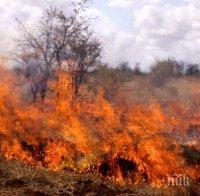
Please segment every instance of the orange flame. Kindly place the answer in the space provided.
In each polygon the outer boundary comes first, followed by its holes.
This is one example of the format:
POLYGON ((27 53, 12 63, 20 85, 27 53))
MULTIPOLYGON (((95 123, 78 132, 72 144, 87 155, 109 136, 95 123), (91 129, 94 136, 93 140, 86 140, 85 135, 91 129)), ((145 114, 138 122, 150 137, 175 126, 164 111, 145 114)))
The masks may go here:
POLYGON ((115 106, 105 99, 102 91, 97 96, 90 100, 86 99, 78 99, 74 100, 72 94, 70 79, 66 73, 59 73, 59 80, 50 83, 51 88, 55 91, 54 95, 50 96, 42 103, 28 103, 21 98, 21 89, 19 83, 25 79, 17 78, 12 72, 1 68, 0 73, 0 127, 1 141, 0 139, 1 153, 8 159, 17 159, 36 166, 43 166, 53 170, 58 170, 69 169, 83 172, 91 169, 103 175, 121 181, 129 179, 132 183, 137 182, 140 178, 148 180, 154 183, 162 182, 167 175, 171 175, 175 173, 186 173, 192 178, 199 178, 198 170, 200 166, 188 166, 185 161, 181 142, 173 137, 174 131, 184 136, 192 125, 197 127, 200 132, 200 111, 197 106, 192 116, 189 110, 181 104, 168 103, 168 111, 164 111, 161 105, 154 100, 150 106, 136 105, 138 106, 115 106))

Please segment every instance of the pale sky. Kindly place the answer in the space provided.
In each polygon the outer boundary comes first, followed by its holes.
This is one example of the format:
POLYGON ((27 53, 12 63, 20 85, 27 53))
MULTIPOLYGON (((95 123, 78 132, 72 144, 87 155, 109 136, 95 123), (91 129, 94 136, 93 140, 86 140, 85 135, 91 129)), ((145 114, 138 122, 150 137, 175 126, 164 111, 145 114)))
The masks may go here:
MULTIPOLYGON (((92 24, 93 28, 99 36, 103 43, 105 49, 104 60, 114 66, 121 61, 129 61, 133 67, 135 63, 140 62, 143 69, 147 69, 155 60, 170 57, 174 57, 179 60, 190 61, 196 63, 200 63, 200 0, 94 0, 87 12, 88 15, 94 18, 92 24)), ((16 25, 15 18, 18 17, 27 23, 34 24, 34 22, 41 14, 43 8, 47 5, 44 0, 0 0, 0 53, 6 53, 12 46, 12 40, 15 35, 16 37, 16 25)), ((51 2, 66 9, 68 8, 70 0, 51 0, 51 2)))

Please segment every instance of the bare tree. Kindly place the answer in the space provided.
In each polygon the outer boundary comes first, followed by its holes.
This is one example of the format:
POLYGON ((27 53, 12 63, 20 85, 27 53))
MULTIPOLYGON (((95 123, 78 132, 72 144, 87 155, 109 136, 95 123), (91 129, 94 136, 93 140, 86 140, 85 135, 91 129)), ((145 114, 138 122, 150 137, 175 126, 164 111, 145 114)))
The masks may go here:
MULTIPOLYGON (((97 62, 101 55, 101 45, 94 32, 90 28, 89 21, 82 16, 86 8, 88 0, 83 0, 78 3, 72 2, 73 10, 70 14, 65 14, 63 11, 51 6, 47 9, 45 9, 41 18, 35 26, 34 30, 30 29, 29 27, 18 20, 19 28, 21 34, 20 38, 16 41, 17 45, 13 54, 13 58, 17 63, 19 65, 28 72, 34 66, 40 76, 38 81, 33 81, 33 86, 35 86, 36 92, 41 90, 41 88, 36 89, 36 86, 41 86, 42 83, 46 83, 49 77, 53 75, 55 71, 62 68, 62 62, 71 59, 76 63, 68 64, 67 70, 71 75, 74 91, 74 95, 78 96, 79 87, 82 82, 84 74, 88 71, 88 69, 96 65, 97 62), (29 56, 31 56, 31 64, 29 56)), ((34 74, 28 73, 28 75, 32 77, 35 73, 34 74)), ((42 88, 43 92, 44 88, 42 88)))

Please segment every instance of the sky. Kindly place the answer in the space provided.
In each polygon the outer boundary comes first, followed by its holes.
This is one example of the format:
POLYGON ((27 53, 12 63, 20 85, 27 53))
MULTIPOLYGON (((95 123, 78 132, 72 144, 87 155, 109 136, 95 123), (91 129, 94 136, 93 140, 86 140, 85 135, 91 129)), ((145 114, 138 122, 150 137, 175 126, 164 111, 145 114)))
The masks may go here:
MULTIPOLYGON (((136 63, 140 63, 142 69, 146 70, 157 60, 173 57, 179 60, 195 63, 200 63, 200 0, 93 0, 93 1, 87 11, 87 15, 92 18, 91 25, 101 40, 104 48, 103 61, 108 62, 111 66, 115 66, 123 61, 128 61, 133 68, 136 63)), ((34 23, 41 14, 43 9, 48 4, 43 0, 0 0, 0 53, 5 54, 13 48, 13 39, 17 35, 15 18, 19 18, 28 24, 34 25, 34 23)), ((51 0, 52 3, 67 10, 70 4, 70 0, 51 0)))

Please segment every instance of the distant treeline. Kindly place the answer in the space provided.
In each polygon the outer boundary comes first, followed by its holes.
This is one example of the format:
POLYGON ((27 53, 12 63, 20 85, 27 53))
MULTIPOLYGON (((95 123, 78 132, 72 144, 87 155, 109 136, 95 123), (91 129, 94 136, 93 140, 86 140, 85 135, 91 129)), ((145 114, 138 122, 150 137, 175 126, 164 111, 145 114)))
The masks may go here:
MULTIPOLYGON (((181 99, 183 92, 189 97, 190 97, 188 90, 184 90, 185 83, 189 85, 198 85, 200 77, 200 66, 197 64, 191 64, 179 61, 172 59, 165 59, 167 60, 158 61, 153 65, 151 67, 149 72, 142 71, 139 64, 134 67, 127 62, 123 62, 115 67, 111 67, 106 64, 98 66, 93 70, 87 73, 86 77, 84 79, 84 83, 87 88, 89 92, 98 93, 99 89, 103 90, 107 99, 112 101, 115 99, 119 99, 119 95, 120 97, 123 92, 125 96, 122 100, 129 99, 136 99, 140 100, 144 99, 144 103, 150 97, 168 97, 170 98, 179 96, 181 99), (182 93, 181 95, 177 95, 178 90, 182 93), (190 82, 193 81, 194 83, 190 82)), ((183 99, 188 100, 188 97, 183 99)))
MULTIPOLYGON (((128 62, 121 62, 117 67, 112 67, 107 64, 99 63, 99 65, 94 68, 84 75, 83 82, 81 86, 87 89, 86 92, 87 96, 89 91, 93 96, 97 94, 101 89, 105 93, 105 97, 112 102, 115 98, 119 99, 119 93, 124 92, 129 98, 132 97, 140 99, 140 101, 142 97, 146 100, 148 99, 145 97, 150 97, 157 96, 157 89, 162 89, 163 92, 160 95, 164 93, 170 97, 177 96, 175 92, 179 90, 187 94, 183 88, 184 84, 181 84, 184 80, 187 83, 192 85, 190 79, 193 79, 195 85, 199 85, 200 73, 200 66, 197 64, 186 63, 181 61, 177 61, 173 59, 165 59, 167 60, 158 61, 152 66, 149 72, 142 71, 139 64, 135 66, 130 65, 128 62), (178 80, 183 81, 179 84, 173 84, 178 87, 173 87, 171 83, 178 80)), ((23 69, 19 68, 15 68, 16 73, 23 73, 23 69)), ((81 91, 80 94, 86 94, 81 91)))
POLYGON ((165 60, 157 61, 156 63, 152 65, 150 70, 151 71, 147 72, 142 71, 139 64, 137 64, 133 67, 127 62, 122 62, 117 66, 114 68, 106 64, 98 66, 95 70, 89 72, 89 75, 99 75, 99 76, 108 78, 109 77, 115 80, 123 82, 129 81, 133 79, 133 77, 138 76, 150 76, 156 85, 160 86, 161 85, 169 78, 174 77, 189 76, 198 77, 200 76, 200 68, 199 64, 186 63, 182 61, 178 61, 173 59, 167 59, 165 60))
POLYGON ((185 75, 194 76, 199 76, 200 74, 200 66, 199 64, 187 63, 182 61, 178 61, 173 59, 167 59, 163 60, 157 61, 151 67, 150 72, 145 72, 141 70, 139 62, 133 67, 126 61, 119 63, 115 68, 111 67, 107 64, 105 64, 98 66, 95 70, 91 71, 94 73, 99 71, 103 69, 107 69, 111 71, 122 72, 127 72, 135 75, 139 75, 153 73, 163 74, 173 76, 181 76, 185 75))

